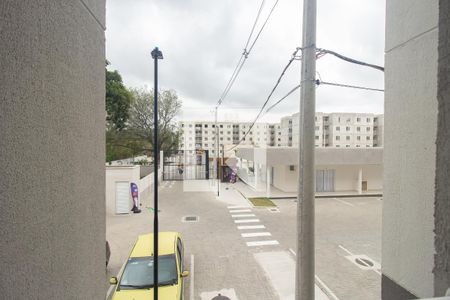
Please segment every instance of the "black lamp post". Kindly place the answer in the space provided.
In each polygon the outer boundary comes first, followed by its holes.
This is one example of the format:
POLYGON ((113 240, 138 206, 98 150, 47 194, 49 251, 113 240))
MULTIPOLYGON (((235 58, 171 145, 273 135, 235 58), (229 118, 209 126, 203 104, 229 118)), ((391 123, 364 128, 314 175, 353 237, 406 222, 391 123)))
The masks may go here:
POLYGON ((151 53, 151 55, 154 60, 154 129, 153 144, 154 166, 154 237, 153 241, 154 247, 154 251, 153 255, 154 259, 154 300, 158 300, 158 231, 159 233, 158 226, 158 159, 159 155, 158 142, 158 59, 163 59, 162 52, 156 47, 151 53))

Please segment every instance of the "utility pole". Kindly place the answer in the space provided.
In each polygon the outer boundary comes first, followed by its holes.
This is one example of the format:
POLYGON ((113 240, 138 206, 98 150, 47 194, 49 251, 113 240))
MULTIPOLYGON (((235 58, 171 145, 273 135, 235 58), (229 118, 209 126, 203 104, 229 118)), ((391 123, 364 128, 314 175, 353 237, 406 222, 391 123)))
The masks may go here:
POLYGON ((217 186, 217 197, 221 196, 220 195, 219 168, 219 137, 218 118, 218 104, 215 108, 215 122, 216 136, 215 134, 216 144, 216 168, 217 186))
POLYGON ((296 300, 314 300, 315 296, 314 290, 315 286, 315 268, 314 217, 315 211, 314 207, 315 195, 315 157, 314 153, 315 149, 314 143, 315 127, 315 92, 316 46, 316 0, 303 0, 303 34, 302 57, 301 80, 300 114, 299 119, 300 130, 299 143, 299 165, 298 178, 299 182, 297 220, 297 251, 296 274, 296 300))
MULTIPOLYGON (((153 299, 158 300, 158 240, 159 236, 158 221, 158 159, 159 155, 158 142, 158 59, 163 59, 162 52, 156 47, 151 53, 151 55, 154 60, 154 133, 153 137, 154 171, 154 240, 153 238, 154 251, 153 255, 154 259, 154 295, 153 299)), ((162 168, 163 166, 163 162, 160 162, 162 168)))

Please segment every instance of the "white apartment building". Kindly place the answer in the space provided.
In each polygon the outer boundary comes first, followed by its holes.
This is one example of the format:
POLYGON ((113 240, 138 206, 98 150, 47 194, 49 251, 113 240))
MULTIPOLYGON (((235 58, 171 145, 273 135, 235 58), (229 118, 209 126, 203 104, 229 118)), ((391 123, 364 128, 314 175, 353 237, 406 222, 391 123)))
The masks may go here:
MULTIPOLYGON (((363 113, 324 113, 316 113, 315 133, 316 147, 354 148, 383 147, 383 115, 379 115, 363 113)), ((240 145, 259 147, 298 147, 299 127, 299 113, 289 116, 283 117, 279 123, 256 123, 247 135, 245 136, 252 123, 224 122, 218 122, 219 132, 219 153, 222 154, 222 146, 236 145, 241 141, 240 145)), ((181 149, 190 150, 199 149, 208 150, 212 156, 217 152, 215 122, 199 121, 180 121, 179 124, 182 131, 181 149)))
MULTIPOLYGON (((219 153, 222 154, 222 147, 225 146, 238 144, 242 139, 241 145, 249 145, 257 147, 275 146, 275 135, 281 135, 281 128, 278 124, 259 123, 255 124, 248 134, 245 136, 252 123, 217 122, 219 133, 219 153)), ((181 149, 191 150, 198 149, 208 150, 210 154, 215 155, 217 150, 216 137, 216 126, 215 122, 196 121, 182 121, 179 123, 182 131, 181 144, 181 149)))
MULTIPOLYGON (((315 147, 353 148, 383 147, 383 124, 384 120, 383 115, 379 115, 364 113, 323 113, 317 112, 315 118, 315 147)), ((298 147, 299 143, 298 139, 299 135, 299 113, 283 118, 281 123, 282 141, 281 146, 298 147)))

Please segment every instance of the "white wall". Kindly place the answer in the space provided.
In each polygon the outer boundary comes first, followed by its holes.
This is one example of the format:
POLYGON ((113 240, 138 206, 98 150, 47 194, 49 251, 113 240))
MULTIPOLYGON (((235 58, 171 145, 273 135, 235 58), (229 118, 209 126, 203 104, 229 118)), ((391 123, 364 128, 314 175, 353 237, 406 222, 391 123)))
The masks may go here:
MULTIPOLYGON (((141 179, 140 178, 139 166, 106 166, 106 180, 105 184, 106 192, 105 198, 106 202, 106 210, 107 214, 114 215, 116 207, 115 198, 115 182, 122 181, 130 183, 133 182, 138 185, 139 194, 139 198, 142 204, 142 207, 149 206, 151 199, 151 188, 153 185, 153 173, 141 179)), ((131 196, 130 199, 129 208, 131 211, 132 205, 131 196)))
POLYGON ((438 1, 434 0, 425 1, 419 0, 387 0, 386 32, 385 79, 384 152, 384 184, 382 246, 382 273, 401 286, 419 297, 432 297, 433 293, 434 218, 435 143, 437 126, 437 45, 438 1))
POLYGON ((298 183, 297 180, 298 176, 297 175, 298 170, 298 166, 294 166, 294 171, 290 171, 289 166, 283 165, 273 166, 274 175, 273 173, 273 186, 284 192, 296 192, 298 183))
MULTIPOLYGON (((360 169, 362 169, 362 180, 368 182, 368 191, 379 191, 383 189, 383 169, 381 165, 346 165, 342 166, 330 165, 322 165, 316 166, 316 170, 335 170, 335 191, 339 192, 358 191, 358 174, 360 169)), ((289 166, 283 166, 279 165, 274 167, 274 177, 273 186, 285 192, 297 192, 298 165, 294 165, 294 171, 290 171, 289 166)))

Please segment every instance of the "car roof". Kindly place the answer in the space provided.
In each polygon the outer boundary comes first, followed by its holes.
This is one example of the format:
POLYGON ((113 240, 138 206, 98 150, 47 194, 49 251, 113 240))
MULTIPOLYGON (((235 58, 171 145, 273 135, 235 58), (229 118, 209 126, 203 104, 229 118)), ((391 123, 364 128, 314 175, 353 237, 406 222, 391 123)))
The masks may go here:
MULTIPOLYGON (((153 256, 153 233, 149 234, 139 235, 135 245, 129 257, 138 257, 153 256)), ((158 256, 171 254, 175 254, 176 242, 176 238, 181 236, 178 232, 159 232, 158 236, 159 240, 158 245, 159 245, 158 252, 158 256)))

